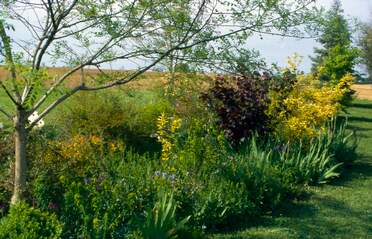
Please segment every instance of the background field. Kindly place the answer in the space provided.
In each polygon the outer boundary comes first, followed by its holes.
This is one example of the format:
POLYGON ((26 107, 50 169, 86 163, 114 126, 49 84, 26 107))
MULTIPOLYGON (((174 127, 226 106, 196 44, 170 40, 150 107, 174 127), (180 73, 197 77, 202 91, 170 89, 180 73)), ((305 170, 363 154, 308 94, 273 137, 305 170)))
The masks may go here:
POLYGON ((356 91, 356 94, 357 98, 362 99, 372 100, 372 84, 354 84, 352 88, 352 89, 356 91))

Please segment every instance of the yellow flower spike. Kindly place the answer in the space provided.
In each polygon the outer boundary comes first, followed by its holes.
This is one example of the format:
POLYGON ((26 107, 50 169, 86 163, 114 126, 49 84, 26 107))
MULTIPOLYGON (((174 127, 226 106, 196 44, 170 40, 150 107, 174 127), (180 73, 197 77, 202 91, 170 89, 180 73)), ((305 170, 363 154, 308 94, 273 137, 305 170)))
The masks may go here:
POLYGON ((182 120, 178 118, 174 119, 172 122, 171 129, 171 133, 175 133, 175 131, 181 127, 182 120))

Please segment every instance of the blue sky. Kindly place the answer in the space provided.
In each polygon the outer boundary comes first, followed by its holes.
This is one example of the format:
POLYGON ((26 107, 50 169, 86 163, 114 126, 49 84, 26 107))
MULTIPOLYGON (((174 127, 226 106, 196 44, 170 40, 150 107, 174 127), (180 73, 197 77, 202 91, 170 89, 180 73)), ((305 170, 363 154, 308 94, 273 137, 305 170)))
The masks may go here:
MULTIPOLYGON (((310 70, 311 65, 311 61, 308 56, 313 54, 314 47, 318 46, 315 40, 305 39, 307 40, 302 40, 286 38, 271 36, 267 36, 262 40, 255 37, 250 40, 247 45, 250 48, 254 48, 260 51, 263 57, 270 63, 277 63, 281 66, 285 66, 287 61, 287 57, 292 54, 297 53, 304 57, 303 62, 300 68, 306 72, 310 70)), ((372 0, 341 0, 346 15, 350 18, 357 18, 357 19, 365 22, 368 21, 372 21, 372 0)), ((324 6, 328 8, 332 4, 333 0, 318 0, 318 5, 324 6)))

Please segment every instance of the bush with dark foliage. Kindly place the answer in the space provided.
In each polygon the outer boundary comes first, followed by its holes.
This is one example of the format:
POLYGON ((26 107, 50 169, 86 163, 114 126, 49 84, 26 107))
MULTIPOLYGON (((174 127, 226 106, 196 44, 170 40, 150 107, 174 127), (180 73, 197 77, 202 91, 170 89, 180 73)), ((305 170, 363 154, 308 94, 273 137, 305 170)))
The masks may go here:
POLYGON ((265 73, 261 75, 258 72, 250 75, 229 78, 221 76, 217 77, 215 84, 203 98, 213 110, 217 113, 219 120, 219 125, 223 130, 228 138, 233 144, 237 144, 248 136, 254 132, 263 133, 269 131, 269 118, 266 112, 268 108, 269 99, 268 95, 269 91, 269 85, 271 80, 271 76, 265 73))

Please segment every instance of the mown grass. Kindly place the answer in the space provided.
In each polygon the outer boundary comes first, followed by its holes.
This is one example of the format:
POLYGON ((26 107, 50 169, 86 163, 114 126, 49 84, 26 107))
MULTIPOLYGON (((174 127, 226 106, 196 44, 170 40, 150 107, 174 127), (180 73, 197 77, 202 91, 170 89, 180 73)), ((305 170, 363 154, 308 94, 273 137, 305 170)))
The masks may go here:
POLYGON ((252 226, 247 229, 241 229, 235 232, 231 233, 213 235, 212 237, 222 239, 255 238, 348 238, 372 238, 372 101, 360 100, 356 100, 348 110, 348 114, 344 115, 348 118, 349 126, 349 130, 354 130, 359 140, 358 152, 359 156, 357 161, 348 169, 343 176, 332 184, 319 187, 311 187, 309 198, 289 204, 279 211, 273 212, 273 216, 267 216, 255 222, 257 226, 252 226))

